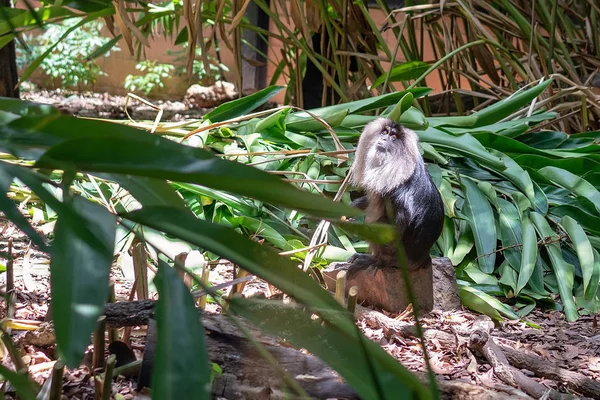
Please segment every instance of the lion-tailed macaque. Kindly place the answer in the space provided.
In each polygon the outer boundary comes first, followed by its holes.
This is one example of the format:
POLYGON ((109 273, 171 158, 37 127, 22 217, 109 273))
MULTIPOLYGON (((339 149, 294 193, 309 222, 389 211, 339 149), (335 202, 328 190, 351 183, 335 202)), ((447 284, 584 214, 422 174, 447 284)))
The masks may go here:
MULTIPOLYGON (((381 222, 396 225, 405 250, 408 270, 431 267, 430 250, 441 233, 444 216, 443 204, 439 192, 427 171, 418 147, 418 138, 416 133, 386 118, 379 118, 366 125, 360 137, 351 171, 351 182, 363 190, 367 195, 353 201, 352 205, 366 210, 365 222, 381 222), (394 220, 390 222, 388 216, 393 215, 394 220), (385 204, 390 205, 389 215, 385 204)), ((395 243, 381 245, 370 243, 371 254, 356 254, 349 259, 351 273, 370 266, 383 267, 398 266, 395 243)))

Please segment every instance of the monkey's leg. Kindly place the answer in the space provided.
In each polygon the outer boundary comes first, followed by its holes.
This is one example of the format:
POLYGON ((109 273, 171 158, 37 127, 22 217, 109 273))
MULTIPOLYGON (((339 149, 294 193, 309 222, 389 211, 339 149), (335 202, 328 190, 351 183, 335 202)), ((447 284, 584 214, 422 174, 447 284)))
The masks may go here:
POLYGON ((373 264, 374 260, 372 255, 367 253, 355 253, 355 254, 348 258, 347 261, 349 263, 366 263, 371 262, 373 264))
POLYGON ((368 269, 372 267, 379 268, 380 264, 377 259, 370 254, 361 254, 357 253, 350 257, 347 261, 350 265, 348 268, 348 277, 351 277, 359 271, 368 269))

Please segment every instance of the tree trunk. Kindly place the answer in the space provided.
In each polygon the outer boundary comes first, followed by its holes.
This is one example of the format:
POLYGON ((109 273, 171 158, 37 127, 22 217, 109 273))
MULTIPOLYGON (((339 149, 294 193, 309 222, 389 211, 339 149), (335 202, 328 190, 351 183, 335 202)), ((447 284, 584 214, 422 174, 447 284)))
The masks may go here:
MULTIPOLYGON (((8 97, 19 98, 19 91, 16 87, 18 80, 18 75, 16 61, 15 44, 15 40, 12 41, 0 49, 0 97, 8 97)), ((0 5, 6 7, 12 7, 11 0, 1 0, 0 5)))

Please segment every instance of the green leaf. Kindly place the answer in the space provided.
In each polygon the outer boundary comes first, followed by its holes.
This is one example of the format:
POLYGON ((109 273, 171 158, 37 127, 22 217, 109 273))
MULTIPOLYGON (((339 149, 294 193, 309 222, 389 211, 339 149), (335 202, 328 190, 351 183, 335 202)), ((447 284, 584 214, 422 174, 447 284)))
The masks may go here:
POLYGON ((496 253, 496 231, 494 214, 490 204, 486 197, 472 180, 466 178, 461 180, 461 185, 465 194, 465 200, 463 205, 462 212, 469 223, 472 231, 478 255, 478 264, 482 272, 490 274, 494 269, 496 253))
POLYGON ((415 107, 410 107, 405 111, 403 112, 399 119, 399 123, 411 129, 420 130, 427 129, 428 123, 424 115, 420 110, 415 107))
POLYGON ((501 198, 497 198, 498 208, 498 216, 500 231, 500 237, 505 258, 516 271, 519 271, 522 263, 522 251, 520 247, 522 243, 522 230, 518 211, 514 205, 508 201, 501 198))
POLYGON ((25 70, 20 77, 20 82, 27 80, 30 76, 39 66, 42 62, 55 48, 58 45, 73 31, 77 29, 83 25, 89 22, 101 17, 110 15, 114 13, 114 8, 106 8, 99 11, 95 12, 89 14, 78 23, 69 28, 56 42, 52 44, 47 48, 45 52, 35 59, 25 70))
POLYGON ((117 138, 113 136, 78 138, 62 142, 48 150, 36 163, 36 167, 58 169, 75 168, 80 171, 126 174, 198 184, 209 187, 255 198, 267 202, 301 210, 315 216, 334 217, 358 215, 362 214, 359 210, 343 204, 335 203, 324 197, 299 190, 279 178, 254 168, 237 163, 216 158, 211 153, 204 150, 183 145, 123 126, 88 120, 70 120, 70 129, 78 126, 83 130, 109 131, 113 133, 123 130, 127 135, 117 138))
MULTIPOLYGON (((310 132, 321 131, 327 128, 323 124, 305 112, 301 112, 297 113, 289 113, 286 119, 286 128, 295 132, 310 132)), ((317 113, 311 113, 325 121, 329 125, 332 127, 336 127, 340 126, 348 114, 348 109, 344 110, 339 110, 332 113, 325 113, 321 112, 317 113)))
POLYGON ((137 201, 144 206, 164 205, 184 209, 188 208, 183 200, 169 184, 162 180, 143 177, 136 177, 128 175, 112 174, 99 174, 105 178, 118 183, 130 193, 137 201))
POLYGON ((537 211, 544 213, 547 211, 548 206, 545 196, 540 197, 536 197, 535 187, 528 173, 512 159, 504 154, 494 150, 489 151, 502 160, 506 168, 497 172, 511 181, 522 193, 526 195, 530 202, 535 206, 537 211))
POLYGON ((224 226, 189 217, 189 214, 180 210, 164 207, 149 207, 122 215, 127 219, 161 231, 219 255, 231 261, 246 270, 271 283, 304 304, 311 305, 317 308, 327 308, 338 305, 331 295, 320 287, 317 283, 301 270, 289 259, 279 256, 275 250, 269 246, 252 241, 230 229, 224 226))
MULTIPOLYGON (((430 65, 427 63, 420 61, 409 61, 394 66, 389 74, 389 82, 393 82, 413 80, 418 78, 429 69, 430 65)), ((371 87, 372 88, 376 87, 384 83, 388 74, 384 72, 384 74, 378 77, 373 83, 371 87)))
POLYGON ((109 51, 121 40, 122 36, 122 34, 120 34, 108 41, 103 45, 94 50, 93 52, 86 57, 86 61, 90 61, 102 56, 109 51))
POLYGON ((392 225, 380 223, 358 224, 359 223, 339 222, 336 221, 335 224, 347 231, 355 234, 366 240, 379 244, 386 244, 392 242, 397 237, 397 229, 392 225))
POLYGON ((153 398, 160 399, 212 399, 211 390, 209 365, 210 361, 207 355, 204 329, 200 322, 198 313, 188 289, 184 284, 177 272, 163 261, 159 260, 158 272, 154 279, 159 295, 156 305, 157 337, 156 357, 152 377, 153 398))
POLYGON ((523 215, 521 223, 522 241, 521 259, 518 279, 515 291, 515 295, 516 297, 529 281, 534 271, 538 254, 537 238, 534 227, 528 216, 523 215))
POLYGON ((58 215, 54 233, 55 238, 52 244, 50 265, 51 273, 53 319, 59 352, 71 369, 77 367, 90 340, 90 336, 97 324, 97 318, 101 315, 108 293, 108 281, 110 269, 112 263, 116 229, 116 218, 104 208, 96 204, 75 196, 71 205, 56 210, 58 215), (86 236, 77 234, 83 229, 88 232, 86 236))
POLYGON ((12 386, 16 389, 19 399, 26 400, 36 400, 37 396, 36 385, 31 379, 27 372, 23 373, 11 370, 3 365, 0 365, 0 375, 10 382, 12 386))
POLYGON ((464 282, 458 281, 459 294, 462 304, 474 311, 487 315, 496 320, 502 320, 501 314, 510 319, 517 320, 518 316, 512 309, 495 298, 475 288, 469 286, 464 282))
POLYGON ((461 154, 480 162, 485 165, 500 171, 506 168, 506 167, 501 159, 491 154, 475 139, 471 135, 467 134, 459 136, 454 136, 434 128, 429 127, 427 130, 417 132, 421 141, 426 142, 452 152, 461 154))
POLYGON ((476 113, 477 121, 474 127, 478 127, 493 124, 509 116, 524 106, 528 104, 546 89, 551 84, 552 80, 550 79, 529 89, 519 92, 488 107, 476 113))
POLYGON ((285 87, 277 86, 270 86, 250 95, 234 100, 228 102, 220 105, 208 113, 204 115, 203 120, 206 121, 208 120, 212 123, 220 122, 244 115, 266 103, 270 99, 282 90, 285 87))
POLYGON ((600 218, 596 215, 589 214, 579 208, 572 206, 560 206, 551 208, 550 214, 560 217, 569 216, 573 218, 587 231, 591 233, 596 236, 600 236, 600 218))
POLYGON ((517 272, 512 268, 506 259, 498 268, 498 272, 500 276, 498 282, 510 288, 506 297, 511 298, 515 297, 515 291, 517 280, 517 272))
POLYGON ((600 192, 592 185, 584 179, 572 173, 562 169, 550 166, 539 169, 539 173, 553 182, 560 186, 570 190, 577 195, 588 199, 593 202, 599 212, 600 210, 600 192))
MULTIPOLYGON (((323 324, 324 321, 311 319, 311 313, 299 307, 291 307, 280 302, 265 300, 233 299, 229 301, 231 310, 248 319, 262 330, 282 337, 298 348, 305 348, 333 367, 357 392, 362 399, 430 398, 431 394, 419 380, 385 352, 375 343, 363 336, 359 329, 351 325, 323 324)), ((351 321, 351 317, 344 312, 337 315, 337 320, 351 321)))
POLYGON ((313 109, 310 111, 319 115, 330 115, 335 112, 346 109, 349 114, 356 114, 391 106, 397 104, 408 92, 412 93, 414 98, 418 98, 429 94, 432 90, 428 88, 414 88, 406 90, 367 98, 351 102, 313 109))
MULTIPOLYGON (((568 263, 564 260, 558 243, 554 242, 545 245, 547 251, 550 258, 552 269, 556 276, 559 291, 564 309, 565 315, 568 321, 575 321, 578 317, 577 309, 573 299, 574 266, 568 263)), ((555 238, 556 234, 543 216, 535 212, 531 212, 530 217, 540 237, 545 238, 555 238)))
POLYGON ((51 115, 60 115, 60 111, 51 105, 35 103, 14 98, 10 98, 0 97, 0 110, 18 115, 22 117, 41 117, 51 115))
MULTIPOLYGON (((21 231, 27 235, 29 239, 39 247, 42 251, 47 252, 49 248, 45 241, 29 223, 27 219, 23 215, 16 206, 14 201, 8 198, 6 194, 15 176, 11 172, 11 168, 24 169, 24 167, 14 166, 8 166, 8 164, 0 160, 0 209, 21 231)), ((40 185, 43 182, 39 181, 40 185)))
POLYGON ((404 96, 402 98, 392 109, 386 117, 396 122, 400 122, 400 118, 403 113, 410 108, 412 104, 414 99, 413 95, 409 92, 404 96))
POLYGON ((599 261, 595 259, 592 246, 587 236, 581 226, 572 218, 568 216, 565 216, 561 219, 560 224, 569 236, 578 256, 582 271, 585 297, 585 300, 591 301, 598 291, 600 276, 600 265, 599 261))
POLYGON ((453 253, 450 258, 453 265, 459 265, 470 252, 475 244, 474 242, 473 233, 468 222, 463 220, 459 220, 459 238, 453 253))

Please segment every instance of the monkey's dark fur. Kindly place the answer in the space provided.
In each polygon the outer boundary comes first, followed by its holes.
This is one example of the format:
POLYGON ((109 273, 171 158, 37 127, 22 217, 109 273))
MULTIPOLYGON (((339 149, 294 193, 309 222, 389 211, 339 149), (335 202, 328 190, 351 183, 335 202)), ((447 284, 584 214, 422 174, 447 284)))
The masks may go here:
MULTIPOLYGON (((395 224, 402 239, 406 254, 408 270, 431 267, 430 250, 441 233, 444 216, 444 211, 441 197, 426 169, 418 148, 418 138, 416 133, 386 118, 379 118, 369 123, 364 129, 360 137, 351 171, 351 182, 365 191, 367 195, 354 201, 352 205, 366 210, 366 222, 383 222, 395 224), (387 220, 386 203, 390 204, 394 221, 387 220)), ((380 245, 370 243, 371 254, 356 254, 348 260, 352 264, 350 268, 351 273, 370 266, 383 267, 397 266, 395 243, 380 245)))

